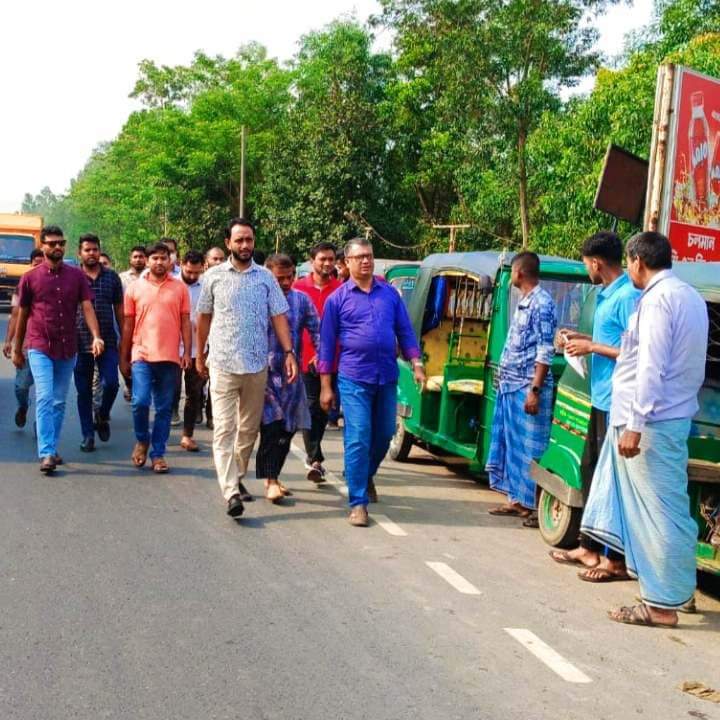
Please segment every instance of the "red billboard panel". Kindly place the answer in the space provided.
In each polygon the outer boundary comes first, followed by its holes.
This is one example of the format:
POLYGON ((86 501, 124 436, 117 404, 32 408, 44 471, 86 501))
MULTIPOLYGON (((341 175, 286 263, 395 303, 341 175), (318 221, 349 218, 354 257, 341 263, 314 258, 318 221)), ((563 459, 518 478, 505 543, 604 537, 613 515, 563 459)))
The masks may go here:
POLYGON ((674 147, 670 158, 672 183, 668 233, 673 248, 675 259, 693 261, 720 261, 720 81, 683 69, 679 74, 675 95, 675 128, 674 147))

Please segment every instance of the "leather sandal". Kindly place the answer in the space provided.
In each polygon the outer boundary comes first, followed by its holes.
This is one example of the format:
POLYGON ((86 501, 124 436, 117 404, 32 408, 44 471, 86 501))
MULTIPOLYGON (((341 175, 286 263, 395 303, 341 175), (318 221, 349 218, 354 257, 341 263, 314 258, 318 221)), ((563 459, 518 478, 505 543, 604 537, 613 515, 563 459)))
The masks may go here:
POLYGON ((181 440, 180 445, 183 449, 189 452, 199 452, 199 447, 195 440, 191 437, 183 436, 181 440))
POLYGON ((158 457, 151 460, 151 466, 154 473, 159 474, 165 474, 169 472, 169 467, 167 463, 163 457, 158 457))
POLYGON ((141 468, 146 464, 148 451, 150 443, 136 442, 132 454, 132 461, 136 468, 141 468))
POLYGON ((276 503, 284 498, 284 495, 278 483, 268 483, 265 494, 267 499, 272 503, 276 503))

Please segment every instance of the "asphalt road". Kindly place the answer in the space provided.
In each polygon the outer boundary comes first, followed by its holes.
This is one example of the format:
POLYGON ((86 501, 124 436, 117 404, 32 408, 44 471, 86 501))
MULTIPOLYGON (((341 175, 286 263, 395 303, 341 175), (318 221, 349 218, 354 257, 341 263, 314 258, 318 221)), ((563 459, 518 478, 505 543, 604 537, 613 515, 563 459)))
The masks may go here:
MULTIPOLYGON (((378 481, 382 501, 370 509, 375 521, 367 530, 348 526, 339 484, 317 489, 305 480, 300 459, 290 456, 285 480, 295 495, 279 507, 258 498, 238 524, 225 516, 208 451, 211 435, 204 428, 197 433, 204 450, 198 456, 180 452, 174 430, 170 475, 157 477, 130 467, 130 410, 120 396, 113 414, 113 437, 90 456, 79 453, 80 436, 72 388, 61 450, 68 464, 51 479, 37 471, 31 427, 15 429, 11 368, 4 362, 0 371, 0 521, 0 716, 3 720, 128 718, 205 720, 218 718, 318 720, 489 719, 720 718, 720 706, 681 693, 680 684, 693 679, 720 688, 720 602, 706 594, 698 595, 699 614, 684 617, 681 629, 663 630, 620 626, 605 619, 606 608, 634 599, 635 583, 593 586, 576 580, 574 569, 553 564, 537 532, 521 528, 516 520, 487 516, 494 493, 414 450, 411 464, 384 464, 378 481)), ((330 434, 328 466, 339 475, 342 461, 339 433, 330 434)), ((252 478, 247 484, 260 493, 260 483, 252 478)))

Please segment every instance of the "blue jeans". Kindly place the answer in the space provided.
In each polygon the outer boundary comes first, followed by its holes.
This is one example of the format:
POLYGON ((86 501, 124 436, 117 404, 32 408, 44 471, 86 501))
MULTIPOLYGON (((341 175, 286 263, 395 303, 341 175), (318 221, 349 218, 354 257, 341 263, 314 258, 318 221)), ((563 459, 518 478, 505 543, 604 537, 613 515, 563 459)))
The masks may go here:
POLYGON ((76 357, 64 360, 51 358, 39 350, 30 349, 27 354, 30 367, 36 388, 36 412, 38 456, 42 458, 56 455, 58 442, 64 417, 67 392, 75 363, 76 357))
POLYGON ((31 369, 26 357, 26 362, 23 368, 16 370, 14 389, 18 408, 28 409, 30 401, 29 394, 34 381, 31 369))
POLYGON ((98 411, 100 418, 107 419, 118 392, 119 387, 118 372, 118 363, 119 359, 118 350, 114 348, 107 348, 101 355, 96 358, 90 353, 83 352, 78 355, 77 363, 74 370, 74 378, 77 391, 77 404, 83 438, 94 437, 93 400, 93 380, 95 365, 97 364, 102 390, 102 401, 98 411))
POLYGON ((132 409, 135 435, 138 442, 151 444, 149 455, 151 459, 163 457, 170 432, 172 408, 175 393, 178 364, 171 362, 153 362, 137 361, 132 363, 132 409), (151 436, 149 425, 149 413, 151 402, 155 409, 154 425, 151 436))
POLYGON ((354 381, 339 374, 338 387, 342 397, 344 412, 344 456, 345 478, 347 483, 350 507, 368 504, 368 484, 373 478, 388 449, 395 430, 396 421, 397 387, 396 382, 380 385, 354 381))

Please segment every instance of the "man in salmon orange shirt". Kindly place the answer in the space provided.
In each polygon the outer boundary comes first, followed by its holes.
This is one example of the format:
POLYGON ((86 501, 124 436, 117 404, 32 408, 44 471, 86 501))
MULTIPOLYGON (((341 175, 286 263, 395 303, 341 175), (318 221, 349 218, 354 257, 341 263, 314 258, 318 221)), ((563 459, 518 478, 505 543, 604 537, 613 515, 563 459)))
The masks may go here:
POLYGON ((164 457, 169 433, 178 366, 184 370, 190 368, 192 341, 190 314, 190 297, 185 283, 171 276, 172 263, 169 248, 161 242, 148 249, 149 273, 129 286, 124 299, 124 322, 120 366, 121 372, 125 377, 132 376, 132 405, 134 428, 137 441, 132 452, 133 463, 138 468, 144 466, 149 452, 154 473, 166 473, 169 469, 164 457), (155 418, 151 436, 149 425, 149 409, 154 400, 155 418), (182 359, 179 352, 181 338, 184 349, 182 359))
MULTIPOLYGON (((302 432, 306 454, 307 479, 318 484, 325 481, 325 470, 322 464, 324 460, 321 444, 328 422, 328 414, 320 405, 320 379, 316 366, 318 349, 313 346, 309 333, 304 329, 302 341, 302 375, 311 415, 311 428, 302 432)), ((310 250, 311 273, 295 282, 293 288, 307 294, 313 303, 320 319, 322 317, 325 301, 333 292, 341 286, 342 282, 333 276, 336 259, 336 248, 331 242, 320 242, 310 250)))

